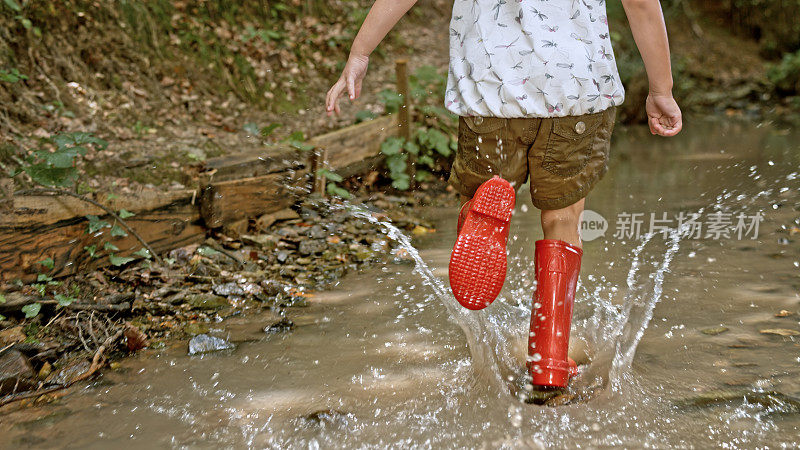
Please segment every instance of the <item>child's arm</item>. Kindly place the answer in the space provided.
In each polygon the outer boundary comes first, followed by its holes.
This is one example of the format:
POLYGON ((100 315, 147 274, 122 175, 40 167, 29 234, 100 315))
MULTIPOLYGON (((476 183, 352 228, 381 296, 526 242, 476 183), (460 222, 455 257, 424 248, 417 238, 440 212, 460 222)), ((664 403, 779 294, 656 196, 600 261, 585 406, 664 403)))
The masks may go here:
POLYGON ((417 0, 376 0, 370 10, 353 43, 347 63, 340 78, 327 93, 326 104, 326 111, 329 116, 334 112, 339 113, 338 99, 346 87, 351 102, 360 96, 363 79, 366 73, 370 54, 407 11, 415 4, 417 0))
POLYGON ((662 11, 659 0, 621 0, 637 46, 643 59, 649 82, 649 93, 646 103, 646 109, 651 133, 663 136, 673 136, 680 132, 682 125, 682 114, 672 95, 672 89, 673 83, 671 70, 669 45, 662 11))

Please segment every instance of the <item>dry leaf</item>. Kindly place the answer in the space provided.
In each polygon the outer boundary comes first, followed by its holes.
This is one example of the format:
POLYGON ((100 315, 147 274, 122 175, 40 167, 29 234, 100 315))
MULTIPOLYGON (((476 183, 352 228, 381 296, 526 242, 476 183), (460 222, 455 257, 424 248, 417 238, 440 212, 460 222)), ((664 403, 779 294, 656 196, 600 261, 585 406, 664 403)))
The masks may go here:
POLYGON ((778 328, 776 329, 766 329, 760 330, 760 333, 765 334, 770 334, 784 336, 795 336, 800 335, 800 331, 789 329, 778 328))

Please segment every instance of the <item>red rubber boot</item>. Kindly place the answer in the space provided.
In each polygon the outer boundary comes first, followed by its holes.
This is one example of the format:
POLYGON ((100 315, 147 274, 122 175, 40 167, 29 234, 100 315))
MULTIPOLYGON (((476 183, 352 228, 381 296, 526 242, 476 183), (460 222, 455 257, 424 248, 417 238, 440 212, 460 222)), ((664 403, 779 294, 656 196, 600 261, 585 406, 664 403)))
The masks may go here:
POLYGON ((493 177, 478 188, 474 196, 462 209, 467 208, 465 217, 452 252, 449 267, 449 277, 451 288, 456 299, 464 307, 473 310, 483 309, 493 301, 501 291, 505 279, 507 266, 506 249, 510 221, 515 202, 515 191, 507 181, 498 177, 493 177))
POLYGON ((577 366, 568 356, 569 339, 575 293, 582 255, 582 249, 559 240, 540 240, 536 242, 535 260, 537 284, 531 320, 528 350, 528 370, 533 379, 532 384, 536 386, 559 387, 566 387, 570 377, 577 374, 577 366))

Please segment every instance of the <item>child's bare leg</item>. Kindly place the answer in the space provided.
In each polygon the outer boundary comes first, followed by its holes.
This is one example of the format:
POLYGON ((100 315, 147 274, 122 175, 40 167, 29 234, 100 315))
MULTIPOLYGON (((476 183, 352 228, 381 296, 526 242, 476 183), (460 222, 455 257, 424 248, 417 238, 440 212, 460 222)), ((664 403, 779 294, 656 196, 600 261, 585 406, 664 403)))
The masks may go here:
POLYGON ((582 249, 582 245, 579 232, 580 220, 580 216, 584 209, 585 198, 577 202, 564 208, 556 210, 541 210, 541 221, 544 234, 544 239, 550 239, 561 240, 578 247, 582 249))

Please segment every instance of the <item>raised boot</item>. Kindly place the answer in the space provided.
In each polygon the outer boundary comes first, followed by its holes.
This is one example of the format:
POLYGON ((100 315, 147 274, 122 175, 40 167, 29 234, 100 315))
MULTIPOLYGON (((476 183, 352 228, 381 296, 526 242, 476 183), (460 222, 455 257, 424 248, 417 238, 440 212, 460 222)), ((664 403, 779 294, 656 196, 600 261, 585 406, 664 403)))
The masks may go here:
POLYGON ((536 386, 555 387, 566 387, 570 377, 578 371, 576 365, 568 356, 569 339, 575 293, 582 255, 582 249, 559 240, 540 240, 536 242, 535 257, 535 265, 537 284, 536 292, 534 296, 528 346, 528 370, 532 378, 532 384, 536 386))
POLYGON ((449 279, 451 288, 455 298, 464 307, 473 310, 483 309, 496 299, 501 290, 505 280, 507 267, 506 250, 510 221, 515 202, 515 191, 508 181, 496 176, 480 185, 472 199, 462 207, 463 219, 451 256, 449 266, 449 279))

